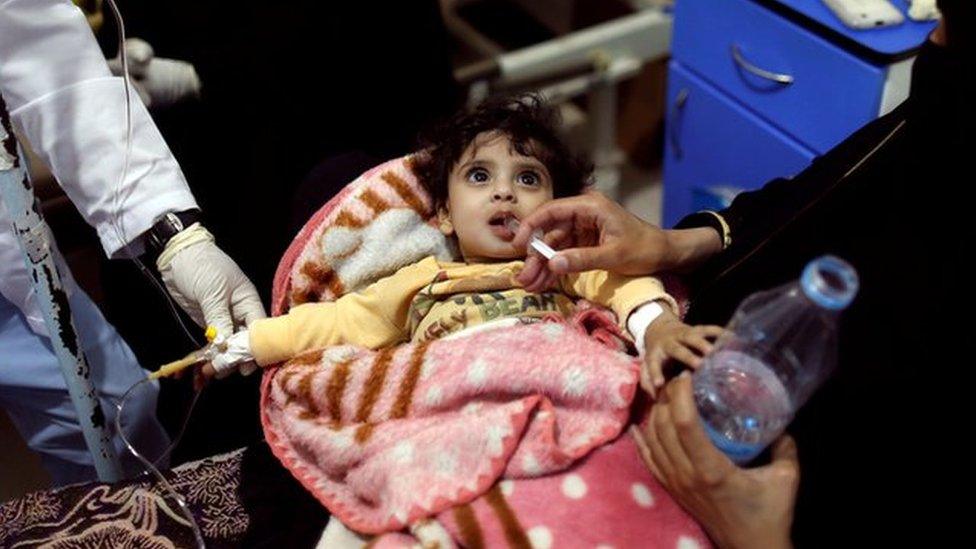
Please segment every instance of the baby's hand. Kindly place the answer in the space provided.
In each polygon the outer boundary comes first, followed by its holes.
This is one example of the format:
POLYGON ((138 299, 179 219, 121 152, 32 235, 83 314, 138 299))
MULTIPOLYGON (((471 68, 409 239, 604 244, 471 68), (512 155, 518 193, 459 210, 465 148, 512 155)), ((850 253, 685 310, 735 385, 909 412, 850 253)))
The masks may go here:
POLYGON ((248 333, 245 329, 230 336, 222 347, 221 351, 215 353, 210 361, 206 363, 198 370, 194 380, 194 385, 198 388, 214 377, 221 379, 236 371, 246 376, 258 369, 250 350, 248 333))
POLYGON ((710 325, 690 326, 673 317, 662 317, 651 324, 644 333, 645 350, 644 364, 641 370, 641 386, 653 396, 656 396, 656 389, 665 384, 664 365, 670 361, 678 361, 695 370, 701 365, 702 358, 712 351, 712 341, 724 332, 724 327, 710 325))

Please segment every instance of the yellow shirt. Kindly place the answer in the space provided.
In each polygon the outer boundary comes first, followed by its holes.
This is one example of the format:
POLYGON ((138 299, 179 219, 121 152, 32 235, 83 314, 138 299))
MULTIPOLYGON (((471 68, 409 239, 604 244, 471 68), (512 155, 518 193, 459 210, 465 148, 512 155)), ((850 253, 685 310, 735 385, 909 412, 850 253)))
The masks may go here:
POLYGON ((281 362, 304 352, 337 344, 350 343, 376 349, 409 340, 420 341, 439 338, 467 327, 506 317, 541 317, 550 313, 568 314, 572 310, 573 298, 583 298, 614 310, 623 328, 631 311, 643 304, 655 300, 662 300, 676 312, 677 306, 657 279, 650 277, 628 277, 601 271, 592 271, 560 277, 558 291, 533 294, 519 287, 513 278, 523 267, 522 261, 494 264, 470 264, 443 262, 429 257, 371 285, 362 291, 345 295, 333 302, 303 304, 292 309, 286 315, 255 321, 249 329, 251 350, 258 364, 265 365, 281 362))

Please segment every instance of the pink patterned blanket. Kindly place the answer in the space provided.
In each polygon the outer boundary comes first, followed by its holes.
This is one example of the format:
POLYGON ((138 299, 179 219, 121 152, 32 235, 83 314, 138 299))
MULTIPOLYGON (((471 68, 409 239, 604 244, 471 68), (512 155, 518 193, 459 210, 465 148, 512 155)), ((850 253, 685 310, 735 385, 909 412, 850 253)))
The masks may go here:
MULTIPOLYGON (((637 387, 638 361, 628 354, 613 320, 594 309, 585 309, 568 322, 531 324, 462 334, 425 345, 406 345, 378 352, 347 346, 306 354, 265 373, 262 386, 262 420, 269 445, 277 457, 334 516, 358 532, 383 535, 371 540, 374 547, 409 545, 487 547, 661 547, 691 549, 710 545, 700 529, 652 478, 627 435, 622 435, 637 387)), ((455 252, 430 222, 430 202, 404 156, 367 171, 313 216, 285 253, 276 275, 272 308, 276 315, 301 302, 332 300, 432 254, 448 260, 455 252)), ((673 286, 668 289, 679 299, 683 292, 673 286)), ((330 547, 344 544, 330 539, 322 543, 330 547)))
MULTIPOLYGON (((265 378, 262 390, 262 419, 269 445, 280 460, 333 515, 355 531, 372 534, 396 532, 414 525, 414 537, 430 531, 416 526, 435 518, 454 543, 470 546, 474 535, 486 547, 529 538, 533 530, 520 524, 545 523, 548 539, 561 537, 560 546, 582 546, 580 532, 597 533, 608 543, 642 540, 641 546, 672 546, 682 538, 704 547, 708 539, 653 481, 627 437, 618 438, 627 423, 638 380, 638 364, 632 356, 610 347, 620 341, 607 336, 618 329, 609 317, 590 308, 568 322, 546 322, 487 329, 425 344, 411 344, 377 352, 346 345, 299 356, 265 378), (562 517, 570 507, 539 503, 558 491, 569 494, 563 503, 605 491, 618 491, 622 497, 591 499, 586 507, 613 509, 617 520, 596 527, 562 517), (606 456, 582 460, 597 448, 616 440, 606 456), (505 490, 517 485, 519 497, 506 504, 505 490), (498 516, 498 505, 507 505, 508 512, 498 516), (501 521, 493 526, 485 512, 501 521)), ((376 540, 395 545, 410 538, 393 535, 376 540)))

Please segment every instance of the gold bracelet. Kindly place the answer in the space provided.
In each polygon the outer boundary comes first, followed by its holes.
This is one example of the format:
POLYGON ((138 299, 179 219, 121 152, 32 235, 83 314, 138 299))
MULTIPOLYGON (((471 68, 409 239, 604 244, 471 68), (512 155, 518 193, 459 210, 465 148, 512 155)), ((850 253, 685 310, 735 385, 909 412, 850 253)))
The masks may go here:
POLYGON ((700 213, 709 214, 715 218, 720 226, 721 229, 720 234, 722 241, 722 250, 726 249, 731 245, 732 241, 731 231, 730 227, 722 215, 714 211, 706 210, 700 213))
POLYGON ((674 229, 685 229, 705 227, 713 229, 719 234, 723 251, 732 244, 731 229, 725 218, 718 213, 710 210, 704 210, 689 215, 680 220, 674 227, 674 229))

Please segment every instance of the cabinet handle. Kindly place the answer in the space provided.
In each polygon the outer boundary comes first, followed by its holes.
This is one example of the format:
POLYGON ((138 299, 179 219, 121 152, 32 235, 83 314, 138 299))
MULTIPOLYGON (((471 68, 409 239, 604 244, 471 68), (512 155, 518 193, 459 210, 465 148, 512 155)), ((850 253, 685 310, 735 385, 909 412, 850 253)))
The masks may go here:
POLYGON ((794 78, 792 75, 772 72, 761 68, 746 60, 737 44, 731 44, 731 53, 734 60, 740 67, 754 75, 764 79, 772 81, 785 86, 794 83, 794 78))
POLYGON ((675 157, 680 159, 683 155, 683 150, 681 146, 678 133, 679 119, 687 102, 689 91, 687 88, 682 88, 677 94, 671 109, 671 113, 668 134, 675 157))

